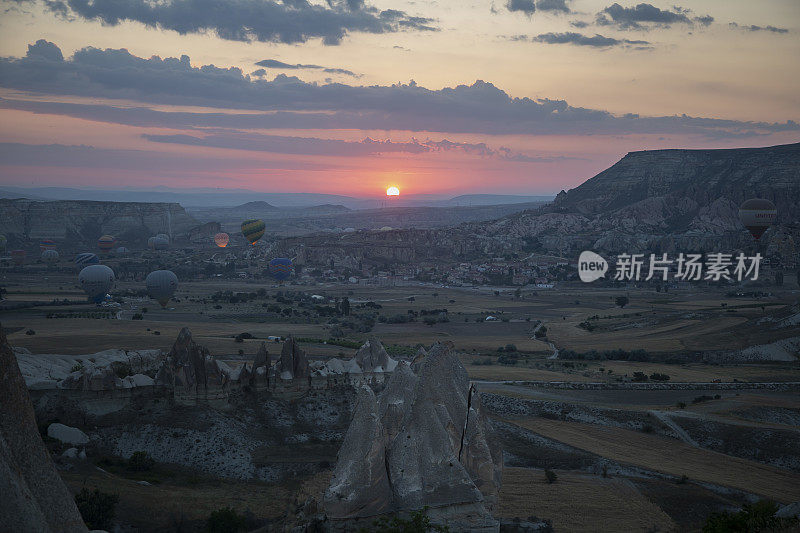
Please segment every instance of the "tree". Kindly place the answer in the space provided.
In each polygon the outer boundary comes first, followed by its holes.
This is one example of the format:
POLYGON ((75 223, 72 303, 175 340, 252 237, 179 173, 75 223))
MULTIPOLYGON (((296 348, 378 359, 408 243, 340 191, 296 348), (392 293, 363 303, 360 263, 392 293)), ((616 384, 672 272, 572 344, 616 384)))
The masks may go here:
POLYGON ((519 288, 517 288, 514 293, 515 298, 519 299, 521 296, 521 289, 519 288))
POLYGON ((350 315, 350 304, 349 299, 348 297, 344 297, 341 302, 341 310, 343 315, 348 316, 350 315))
POLYGON ((615 300, 616 305, 620 307, 620 308, 624 308, 629 302, 629 298, 626 296, 617 296, 615 300))
POLYGON ((778 517, 774 516, 779 507, 773 501, 761 500, 752 504, 744 504, 741 510, 735 513, 727 512, 712 513, 708 518, 702 529, 703 533, 752 533, 774 531, 788 531, 799 522, 797 517, 778 517))
POLYGON ((549 469, 545 469, 545 476, 547 483, 551 484, 556 482, 558 478, 557 474, 553 471, 549 469))
POLYGON ((412 512, 407 520, 398 516, 387 517, 383 517, 375 521, 370 529, 362 528, 359 532, 399 533, 426 533, 431 532, 442 533, 450 531, 447 526, 432 524, 429 518, 426 514, 428 508, 427 506, 422 509, 412 512))

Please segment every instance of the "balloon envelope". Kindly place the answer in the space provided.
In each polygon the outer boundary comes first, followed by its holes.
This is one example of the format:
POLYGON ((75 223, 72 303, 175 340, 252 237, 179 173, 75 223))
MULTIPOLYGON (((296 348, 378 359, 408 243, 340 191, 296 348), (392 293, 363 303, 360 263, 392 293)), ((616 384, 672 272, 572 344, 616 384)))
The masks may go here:
POLYGON ((253 245, 265 234, 265 224, 263 220, 257 219, 247 219, 241 225, 241 231, 247 241, 253 245))
POLYGON ((129 251, 126 247, 121 246, 117 248, 115 252, 118 255, 126 255, 130 252, 129 251))
POLYGON ((147 275, 145 282, 147 291, 150 297, 158 301, 162 307, 166 307, 169 300, 176 291, 178 284, 178 278, 172 271, 166 270, 157 270, 147 275))
POLYGON ((223 232, 217 233, 214 237, 214 241, 217 246, 223 248, 227 246, 229 242, 229 234, 223 232))
POLYGON ((54 250, 56 247, 56 243, 53 241, 49 239, 42 239, 39 244, 40 248, 41 251, 50 250, 54 250))
POLYGON ((90 265, 81 270, 78 277, 81 287, 90 299, 95 302, 99 302, 103 300, 107 292, 112 288, 115 281, 115 276, 113 270, 105 265, 90 265))
POLYGON ((96 254, 88 252, 78 254, 75 258, 75 264, 81 266, 86 265, 95 264, 99 263, 99 258, 96 254))
POLYGON ((14 264, 19 266, 23 264, 26 256, 25 250, 18 249, 20 250, 12 250, 10 253, 12 260, 14 264))
POLYGON ((169 235, 162 233, 160 233, 155 236, 156 238, 160 238, 166 240, 169 244, 170 239, 169 235))
POLYGON ((739 214, 741 222, 750 232, 757 241, 774 222, 777 215, 777 211, 774 204, 770 201, 765 199, 749 199, 742 203, 739 209, 739 214))
POLYGON ((98 241, 98 246, 101 251, 106 252, 110 251, 113 247, 115 243, 115 238, 110 235, 103 235, 98 241))
POLYGON ((55 250, 51 249, 47 249, 42 252, 41 258, 44 262, 50 264, 58 262, 59 258, 59 253, 55 250))
POLYGON ((168 238, 164 238, 164 236, 154 236, 152 243, 152 248, 156 250, 165 250, 169 248, 169 242, 168 238))
POLYGON ((290 276, 292 271, 293 265, 291 260, 287 258, 275 258, 269 262, 269 271, 272 276, 281 281, 288 279, 290 276))

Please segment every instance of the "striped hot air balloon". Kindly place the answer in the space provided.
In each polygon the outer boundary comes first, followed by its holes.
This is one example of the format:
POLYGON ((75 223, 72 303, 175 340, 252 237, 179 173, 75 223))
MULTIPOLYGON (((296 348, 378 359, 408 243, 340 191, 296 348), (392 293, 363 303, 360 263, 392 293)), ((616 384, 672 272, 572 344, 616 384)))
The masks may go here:
POLYGON ((45 263, 52 264, 58 262, 59 258, 59 254, 56 250, 50 249, 46 249, 41 253, 41 258, 45 263))
POLYGON ((757 241, 774 222, 777 215, 777 211, 775 206, 771 201, 764 199, 750 199, 743 202, 739 209, 740 219, 742 223, 757 241))
POLYGON ((95 264, 99 264, 99 258, 96 254, 88 252, 84 252, 77 255, 74 261, 76 265, 82 267, 88 265, 95 264))
POLYGON ((285 258, 275 258, 270 261, 269 266, 269 271, 272 276, 278 280, 281 281, 288 279, 291 274, 293 266, 291 259, 285 258))
POLYGON ((223 232, 217 233, 214 237, 214 241, 217 246, 221 248, 225 248, 229 242, 229 234, 223 232))
POLYGON ((26 254, 25 250, 19 249, 16 250, 12 250, 10 253, 12 260, 15 265, 19 266, 23 265, 25 260, 26 254))
POLYGON ((257 219, 247 219, 241 225, 241 231, 246 240, 253 245, 265 234, 265 224, 263 220, 257 219))
POLYGON ((115 242, 115 238, 110 235, 103 235, 98 241, 98 246, 101 251, 107 253, 111 251, 114 246, 115 242))
POLYGON ((48 239, 42 239, 39 244, 40 250, 43 252, 47 250, 55 250, 57 246, 56 247, 56 243, 52 240, 48 239))

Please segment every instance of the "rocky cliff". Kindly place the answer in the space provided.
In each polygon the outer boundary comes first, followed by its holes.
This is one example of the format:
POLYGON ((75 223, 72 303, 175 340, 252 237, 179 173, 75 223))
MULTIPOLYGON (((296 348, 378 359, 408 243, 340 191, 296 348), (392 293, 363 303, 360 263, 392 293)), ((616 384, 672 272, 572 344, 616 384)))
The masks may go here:
POLYGON ((29 241, 46 238, 55 240, 59 245, 94 245, 100 236, 109 234, 128 244, 145 244, 148 237, 162 232, 177 238, 186 235, 191 228, 198 226, 198 222, 188 215, 178 203, 143 203, 88 201, 34 201, 26 199, 0 199, 0 234, 5 234, 13 245, 22 246, 29 241))

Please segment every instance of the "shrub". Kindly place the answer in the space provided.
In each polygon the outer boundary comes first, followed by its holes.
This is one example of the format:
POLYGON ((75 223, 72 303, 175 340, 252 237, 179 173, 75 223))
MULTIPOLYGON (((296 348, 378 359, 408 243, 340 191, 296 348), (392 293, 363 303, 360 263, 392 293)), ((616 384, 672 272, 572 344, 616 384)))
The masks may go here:
POLYGON ((633 372, 633 375, 632 380, 635 382, 647 382, 648 380, 648 376, 642 372, 633 372))
POLYGON ((774 517, 775 513, 778 509, 778 505, 771 501, 761 500, 752 504, 744 504, 741 510, 735 513, 727 512, 712 513, 708 518, 702 529, 703 533, 707 533, 748 532, 789 531, 800 522, 797 517, 774 517))
POLYGON ((669 375, 662 373, 655 372, 650 375, 650 379, 654 381, 669 381, 670 377, 669 375))
POLYGON ((555 472, 549 469, 545 469, 545 476, 547 483, 551 484, 556 482, 557 480, 557 476, 555 472))
POLYGON ((615 302, 618 307, 623 308, 629 303, 629 298, 626 296, 618 296, 620 297, 616 297, 615 302))
POLYGON ((234 533, 245 530, 247 526, 245 518, 241 516, 233 509, 229 507, 225 507, 212 512, 207 520, 204 531, 208 533, 234 533))
POLYGON ((36 334, 36 333, 33 329, 29 329, 24 333, 27 335, 31 336, 36 334))
POLYGON ((686 405, 686 403, 684 402, 679 402, 676 404, 679 409, 685 409, 686 405))
POLYGON ((89 529, 101 529, 110 530, 115 514, 115 507, 119 500, 119 496, 115 494, 104 493, 96 489, 92 491, 84 487, 75 497, 76 504, 83 520, 89 529))
POLYGON ((84 367, 84 366, 81 362, 77 362, 71 367, 70 372, 74 372, 81 371, 84 367))
POLYGON ((441 533, 450 531, 447 526, 432 524, 426 513, 428 508, 427 506, 422 509, 412 512, 408 518, 402 518, 396 515, 391 517, 383 517, 375 521, 369 529, 365 528, 360 529, 359 533, 373 532, 382 533, 423 533, 432 532, 441 533))
POLYGON ((143 315, 140 313, 136 313, 132 316, 132 320, 143 320, 143 315))
POLYGON ((147 471, 151 470, 155 463, 155 462, 146 451, 135 451, 127 461, 126 466, 128 470, 136 472, 147 471))

